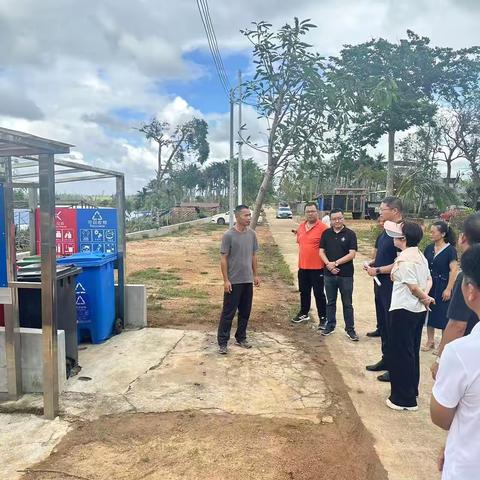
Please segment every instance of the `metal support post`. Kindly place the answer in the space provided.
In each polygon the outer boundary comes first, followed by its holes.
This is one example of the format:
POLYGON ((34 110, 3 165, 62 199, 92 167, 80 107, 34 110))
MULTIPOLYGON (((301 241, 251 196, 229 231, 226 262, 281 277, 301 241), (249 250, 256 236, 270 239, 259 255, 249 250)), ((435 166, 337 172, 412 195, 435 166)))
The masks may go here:
POLYGON ((242 74, 240 69, 238 72, 238 79, 239 87, 238 85, 239 92, 238 115, 238 138, 238 177, 237 181, 238 205, 243 204, 243 167, 242 163, 243 161, 242 152, 243 142, 241 137, 242 119, 242 87, 241 89, 242 81, 242 74))
POLYGON ((43 373, 44 413, 46 418, 53 419, 57 416, 59 403, 58 396, 58 360, 57 327, 56 259, 55 218, 55 196, 54 155, 48 154, 41 154, 39 158, 40 209, 41 237, 41 260, 42 282, 41 294, 42 312, 43 373))
POLYGON ((122 321, 122 326, 125 327, 125 278, 126 274, 125 269, 126 245, 125 210, 125 183, 124 176, 116 176, 116 202, 117 214, 118 234, 117 239, 118 261, 118 285, 117 308, 117 315, 122 321))
POLYGON ((234 173, 233 169, 234 151, 234 105, 233 92, 230 92, 230 150, 229 173, 229 227, 232 228, 234 224, 234 173))
POLYGON ((30 255, 36 255, 37 253, 36 223, 35 218, 36 209, 38 206, 38 193, 37 188, 33 187, 29 187, 29 222, 30 244, 30 255))
MULTIPOLYGON (((21 344, 18 303, 18 289, 10 287, 10 303, 5 305, 5 328, 7 372, 8 397, 12 400, 18 399, 22 394, 21 344)), ((16 257, 14 212, 13 203, 12 168, 11 157, 5 158, 5 209, 6 241, 7 253, 6 257, 7 267, 7 278, 8 282, 15 282, 17 278, 16 257)))

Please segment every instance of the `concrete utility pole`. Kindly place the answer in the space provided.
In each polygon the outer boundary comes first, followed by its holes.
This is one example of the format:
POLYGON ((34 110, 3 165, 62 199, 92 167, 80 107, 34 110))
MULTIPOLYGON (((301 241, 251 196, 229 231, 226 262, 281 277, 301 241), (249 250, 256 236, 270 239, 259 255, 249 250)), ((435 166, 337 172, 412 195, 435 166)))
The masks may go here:
POLYGON ((239 69, 238 74, 239 103, 238 106, 238 167, 238 175, 237 184, 238 200, 237 204, 239 205, 243 204, 243 183, 242 160, 243 162, 242 154, 242 150, 243 144, 241 136, 242 118, 242 91, 241 87, 242 81, 242 73, 239 69))
POLYGON ((233 91, 230 91, 230 151, 229 174, 229 225, 231 229, 234 224, 234 212, 233 214, 234 206, 234 173, 233 169, 234 151, 234 102, 233 91))

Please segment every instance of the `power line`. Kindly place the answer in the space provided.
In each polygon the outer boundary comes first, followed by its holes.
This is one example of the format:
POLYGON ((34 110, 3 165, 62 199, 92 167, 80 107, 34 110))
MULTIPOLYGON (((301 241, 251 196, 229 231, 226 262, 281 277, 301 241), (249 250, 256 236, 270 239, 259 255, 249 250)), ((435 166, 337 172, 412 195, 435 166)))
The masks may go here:
POLYGON ((229 80, 218 48, 218 44, 215 32, 209 10, 207 0, 197 0, 197 4, 202 22, 203 23, 209 47, 217 72, 220 81, 228 97, 230 96, 230 91, 231 89, 229 80))

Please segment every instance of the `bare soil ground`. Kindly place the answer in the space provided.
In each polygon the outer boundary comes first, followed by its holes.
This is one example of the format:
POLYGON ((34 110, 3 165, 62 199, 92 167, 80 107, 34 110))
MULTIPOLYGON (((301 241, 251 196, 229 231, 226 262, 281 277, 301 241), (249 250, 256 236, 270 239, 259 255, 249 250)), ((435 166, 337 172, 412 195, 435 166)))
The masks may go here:
MULTIPOLYGON (((105 416, 93 422, 78 422, 47 460, 33 467, 23 478, 27 480, 54 480, 75 478, 84 480, 183 479, 216 480, 224 479, 321 480, 379 480, 388 478, 372 446, 372 438, 365 429, 350 401, 344 384, 326 348, 322 337, 310 328, 293 329, 288 320, 298 307, 298 294, 294 288, 291 275, 266 226, 257 229, 261 249, 260 265, 263 284, 255 292, 251 329, 259 331, 277 331, 289 336, 321 370, 330 391, 335 416, 320 423, 282 418, 268 418, 252 415, 206 414, 196 411, 105 416)), ((218 250, 223 228, 205 226, 188 230, 172 236, 128 244, 128 266, 131 282, 145 283, 148 287, 149 325, 205 331, 215 330, 221 306, 222 290, 218 250)), ((249 391, 245 391, 245 402, 249 401, 249 391)))

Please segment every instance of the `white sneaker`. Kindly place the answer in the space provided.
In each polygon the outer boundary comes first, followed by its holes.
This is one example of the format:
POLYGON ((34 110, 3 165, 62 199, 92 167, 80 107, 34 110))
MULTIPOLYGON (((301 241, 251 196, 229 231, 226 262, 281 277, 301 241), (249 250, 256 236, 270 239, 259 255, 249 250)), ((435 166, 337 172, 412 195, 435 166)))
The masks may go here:
POLYGON ((397 411, 416 411, 418 410, 418 406, 413 406, 409 407, 405 406, 401 406, 397 405, 392 402, 391 402, 389 398, 387 398, 386 401, 386 405, 390 408, 397 411))
POLYGON ((309 315, 297 315, 290 321, 293 323, 300 323, 309 321, 310 319, 309 315))

